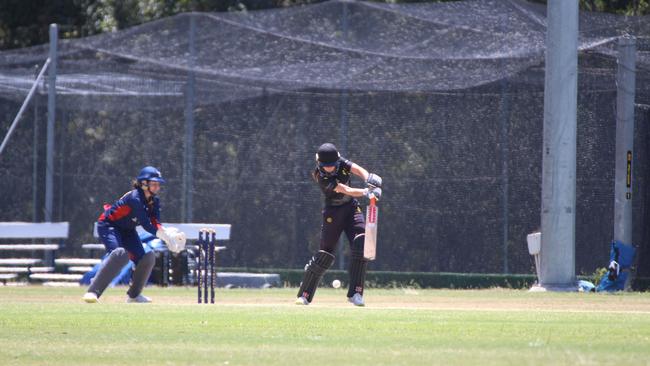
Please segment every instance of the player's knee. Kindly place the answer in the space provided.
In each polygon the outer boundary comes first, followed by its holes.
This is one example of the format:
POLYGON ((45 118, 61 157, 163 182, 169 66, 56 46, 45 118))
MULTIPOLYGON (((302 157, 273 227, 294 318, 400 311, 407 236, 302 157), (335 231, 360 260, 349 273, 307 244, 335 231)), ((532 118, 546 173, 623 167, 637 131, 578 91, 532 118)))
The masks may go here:
POLYGON ((323 250, 319 250, 312 258, 308 264, 307 263, 306 269, 320 275, 324 273, 328 269, 330 268, 334 261, 335 257, 333 254, 323 250))
POLYGON ((128 255, 127 251, 123 248, 121 247, 119 247, 111 251, 110 256, 114 258, 126 258, 128 261, 128 255))
POLYGON ((138 259, 134 261, 137 265, 143 264, 144 265, 152 265, 155 261, 155 256, 154 252, 148 252, 143 255, 138 259))
POLYGON ((359 254, 359 252, 362 257, 363 255, 364 246, 365 238, 365 234, 363 233, 355 236, 351 244, 351 253, 353 257, 359 254))

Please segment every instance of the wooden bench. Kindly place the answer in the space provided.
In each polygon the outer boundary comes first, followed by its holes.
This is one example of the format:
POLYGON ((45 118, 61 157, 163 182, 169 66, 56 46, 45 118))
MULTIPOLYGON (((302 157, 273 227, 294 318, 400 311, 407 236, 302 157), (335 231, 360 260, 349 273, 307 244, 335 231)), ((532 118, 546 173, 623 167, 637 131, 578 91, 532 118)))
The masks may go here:
POLYGON ((82 244, 82 249, 89 251, 89 255, 93 258, 99 256, 96 254, 98 251, 100 257, 106 252, 105 245, 101 243, 88 243, 86 244, 82 244))
POLYGON ((33 266, 37 264, 39 264, 43 261, 41 259, 31 258, 0 258, 0 265, 11 266, 29 266, 27 267, 33 266))
POLYGON ((55 265, 78 266, 92 266, 101 263, 101 259, 89 258, 58 258, 60 259, 55 259, 55 265))
POLYGON ((55 260, 55 265, 59 268, 60 272, 67 274, 84 274, 92 270, 93 266, 101 263, 101 259, 95 258, 59 258, 55 260))
POLYGON ((35 273, 28 276, 33 280, 38 280, 43 281, 47 280, 60 281, 74 281, 78 282, 82 279, 83 275, 79 274, 72 274, 50 273, 35 273))
POLYGON ((82 244, 82 249, 89 250, 105 250, 105 245, 100 243, 99 244, 95 243, 90 243, 88 244, 82 244))
MULTIPOLYGON (((188 241, 185 247, 195 254, 198 247, 189 241, 198 239, 200 229, 210 229, 215 231, 215 241, 230 240, 231 225, 229 224, 190 223, 161 223, 166 227, 175 227, 180 231, 184 232, 188 241)), ((160 252, 160 258, 156 261, 160 260, 160 271, 161 277, 159 280, 161 285, 165 286, 169 285, 171 280, 170 276, 172 257, 168 251, 160 252)), ((81 247, 88 250, 104 249, 94 244, 85 244, 81 247)), ((226 249, 226 246, 215 246, 215 251, 218 252, 226 249)), ((97 226, 95 222, 93 233, 94 237, 98 237, 97 226)), ((142 227, 138 226, 136 230, 141 234, 146 232, 142 227)), ((182 275, 173 277, 182 278, 187 277, 182 275)), ((195 258, 190 259, 195 261, 195 258)), ((183 283, 187 285, 190 283, 183 283)))
POLYGON ((83 274, 73 274, 51 273, 36 273, 28 275, 31 281, 40 281, 43 286, 60 287, 76 287, 80 286, 80 282, 83 277, 83 274))
POLYGON ((35 251, 39 250, 48 251, 55 251, 59 249, 59 244, 0 244, 0 251, 35 251))
MULTIPOLYGON (((206 228, 215 230, 215 237, 217 241, 230 239, 231 225, 229 224, 220 224, 198 223, 163 223, 162 226, 174 227, 186 234, 187 240, 194 240, 198 239, 199 230, 206 228)), ((138 235, 146 232, 140 225, 137 228, 138 235)), ((98 237, 97 228, 97 223, 95 223, 93 233, 94 237, 98 237)))
POLYGON ((94 268, 91 266, 68 266, 67 269, 68 273, 81 273, 83 274, 88 272, 92 270, 94 268))
POLYGON ((7 284, 7 281, 11 280, 15 280, 18 276, 18 275, 14 273, 10 273, 8 274, 0 274, 0 282, 2 282, 4 286, 5 285, 7 284))
MULTIPOLYGON (((0 268, 0 272, 8 275, 13 274, 17 275, 11 279, 17 278, 19 274, 27 274, 28 276, 33 273, 40 273, 53 272, 55 253, 60 249, 60 245, 55 243, 36 244, 20 243, 4 243, 0 245, 0 255, 16 255, 22 252, 32 253, 30 258, 20 258, 10 257, 0 258, 0 266, 8 266, 0 268), (33 258, 35 252, 43 252, 40 258, 33 258), (43 262, 47 263, 45 267, 33 267, 43 262)), ((32 239, 40 240, 55 239, 64 239, 68 238, 69 225, 67 222, 48 222, 40 223, 18 222, 0 222, 0 239, 19 239, 23 240, 32 239)))
POLYGON ((47 273, 54 272, 54 267, 0 267, 0 273, 11 273, 15 274, 28 273, 26 274, 33 273, 47 273))

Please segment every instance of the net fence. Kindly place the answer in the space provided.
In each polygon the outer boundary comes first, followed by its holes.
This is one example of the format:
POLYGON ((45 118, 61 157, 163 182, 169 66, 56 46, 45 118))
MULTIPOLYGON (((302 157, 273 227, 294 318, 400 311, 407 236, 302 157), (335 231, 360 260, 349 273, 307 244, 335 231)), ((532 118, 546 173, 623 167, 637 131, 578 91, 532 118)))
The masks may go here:
MULTIPOLYGON (((380 210, 378 259, 370 269, 428 271, 533 273, 533 262, 527 251, 525 236, 540 226, 544 70, 545 6, 514 0, 457 1, 440 3, 392 4, 335 0, 306 6, 241 13, 187 13, 113 33, 59 42, 57 77, 53 220, 71 222, 71 236, 64 251, 73 255, 81 243, 96 242, 91 229, 103 203, 110 202, 129 189, 131 180, 143 165, 158 166, 168 182, 162 194, 163 221, 232 223, 232 237, 219 265, 301 268, 319 243, 322 197, 310 178, 315 150, 322 142, 334 142, 346 157, 384 178, 385 188, 380 210)), ((650 18, 580 13, 576 252, 578 273, 590 273, 606 264, 613 228, 617 37, 628 33, 638 37, 634 182, 634 240, 640 247, 642 275, 650 267, 648 231, 650 133, 650 18)), ((0 159, 0 221, 43 220, 47 83, 45 79, 0 159)), ((48 54, 48 45, 0 53, 0 131, 6 131, 48 54)))

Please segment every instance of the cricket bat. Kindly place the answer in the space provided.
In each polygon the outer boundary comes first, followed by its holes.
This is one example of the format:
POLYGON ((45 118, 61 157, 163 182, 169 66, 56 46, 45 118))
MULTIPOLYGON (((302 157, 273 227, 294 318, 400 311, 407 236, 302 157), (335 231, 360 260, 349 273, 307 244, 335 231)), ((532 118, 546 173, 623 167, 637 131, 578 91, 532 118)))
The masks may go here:
POLYGON ((365 237, 364 246, 364 258, 368 260, 374 260, 376 256, 376 240, 377 234, 378 212, 378 208, 376 204, 376 198, 373 196, 371 196, 370 203, 367 208, 366 215, 365 237))

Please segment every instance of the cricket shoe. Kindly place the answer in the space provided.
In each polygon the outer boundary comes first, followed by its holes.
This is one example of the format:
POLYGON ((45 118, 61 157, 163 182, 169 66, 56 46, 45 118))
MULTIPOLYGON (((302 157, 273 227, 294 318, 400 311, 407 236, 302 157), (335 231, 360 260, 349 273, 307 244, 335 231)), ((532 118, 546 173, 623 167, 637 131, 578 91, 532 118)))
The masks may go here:
POLYGON ((363 297, 364 296, 359 293, 355 293, 353 296, 348 298, 348 301, 356 306, 365 306, 365 303, 363 297))
POLYGON ((298 297, 295 301, 295 304, 298 305, 309 305, 310 303, 306 298, 301 296, 302 297, 298 297))
POLYGON ((130 297, 127 298, 127 303, 148 303, 152 302, 151 298, 145 296, 141 294, 134 298, 130 297))
POLYGON ((87 292, 83 297, 83 301, 85 301, 87 303, 97 303, 99 302, 97 294, 93 292, 87 292))

